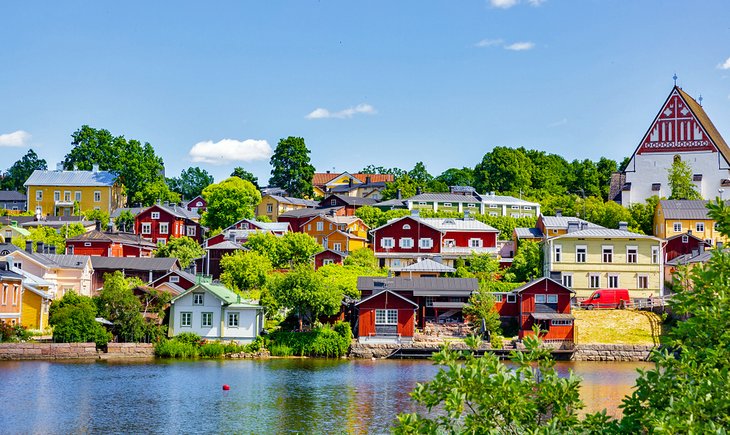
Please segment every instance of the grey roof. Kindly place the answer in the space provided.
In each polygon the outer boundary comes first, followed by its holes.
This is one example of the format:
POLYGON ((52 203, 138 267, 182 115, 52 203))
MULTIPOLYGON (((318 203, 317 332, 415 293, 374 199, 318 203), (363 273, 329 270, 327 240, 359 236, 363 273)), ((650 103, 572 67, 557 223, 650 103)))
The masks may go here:
POLYGON ((208 250, 248 250, 240 244, 229 240, 224 240, 224 241, 214 245, 209 246, 204 249, 208 250))
POLYGON ((435 261, 431 259, 425 259, 423 260, 405 267, 401 269, 401 272, 434 272, 445 273, 454 272, 455 269, 435 261))
POLYGON ((577 217, 561 216, 547 216, 543 215, 541 216, 543 224, 547 228, 559 228, 568 229, 568 222, 578 222, 582 224, 584 223, 587 224, 588 229, 595 228, 605 228, 601 226, 577 217))
POLYGON ((385 289, 396 291, 411 291, 415 293, 425 292, 437 294, 446 294, 456 292, 471 292, 478 289, 478 280, 475 278, 451 278, 429 277, 414 278, 400 277, 382 277, 362 276, 357 279, 357 288, 362 291, 381 291, 385 289))
POLYGON ((174 216, 194 220, 201 218, 197 211, 191 211, 184 207, 174 204, 169 205, 159 204, 154 205, 174 216))
POLYGON ((151 282, 153 284, 156 282, 161 280, 171 274, 176 274, 193 283, 197 283, 197 277, 193 274, 181 269, 175 269, 177 270, 173 270, 157 279, 151 282))
POLYGON ((587 238, 634 238, 655 239, 655 237, 618 229, 596 228, 590 228, 592 229, 581 230, 553 237, 552 239, 566 238, 570 237, 587 238))
POLYGON ((323 250, 318 252, 312 255, 312 257, 315 257, 322 254, 326 252, 330 252, 343 258, 347 257, 348 255, 347 253, 340 251, 339 251, 332 249, 325 249, 323 250))
POLYGON ((700 263, 705 263, 709 261, 712 256, 712 250, 707 250, 694 254, 686 254, 678 256, 673 259, 666 262, 666 265, 672 266, 676 266, 689 264, 700 263))
POLYGON ((514 205, 539 206, 539 203, 533 202, 510 196, 499 195, 483 194, 481 196, 484 203, 487 204, 493 203, 514 205))
POLYGON ((500 232, 493 227, 475 219, 443 218, 420 218, 419 216, 418 220, 441 231, 452 231, 456 230, 473 231, 481 231, 500 232))
POLYGON ((320 204, 316 201, 308 200, 294 197, 290 197, 277 195, 267 195, 273 198, 277 200, 277 201, 289 204, 296 205, 301 205, 307 207, 315 207, 320 204))
POLYGON ((133 207, 129 208, 118 208, 112 211, 110 217, 115 219, 124 211, 128 211, 132 213, 135 217, 137 215, 147 208, 148 207, 133 207))
POLYGON ((482 203, 481 198, 476 196, 447 193, 423 193, 406 199, 406 201, 417 202, 445 202, 468 203, 482 203))
POLYGON ((515 227, 515 233, 518 238, 542 238, 544 233, 538 228, 533 228, 515 227))
POLYGON ((575 318, 573 315, 565 313, 545 312, 534 312, 530 314, 534 319, 539 320, 572 320, 575 318))
POLYGON ((23 276, 15 272, 8 270, 1 270, 0 268, 0 277, 5 278, 16 280, 22 280, 23 276))
POLYGON ((90 257, 85 255, 74 255, 52 254, 44 254, 36 253, 35 256, 45 259, 49 262, 60 267, 66 268, 77 269, 84 269, 86 266, 90 257))
POLYGON ((121 269, 152 271, 180 269, 176 258, 136 257, 110 257, 92 256, 91 258, 93 269, 108 269, 123 270, 121 269))
POLYGON ((533 286, 542 282, 548 280, 553 282, 553 284, 557 285, 567 290, 572 293, 576 293, 574 291, 564 286, 559 282, 547 277, 543 277, 531 281, 524 284, 523 285, 512 290, 513 293, 519 293, 529 288, 533 287, 533 286))
POLYGON ((703 200, 661 200, 660 203, 665 219, 709 219, 707 205, 709 201, 703 200))
POLYGON ((406 205, 403 199, 390 199, 392 200, 383 201, 372 205, 375 207, 385 207, 402 208, 406 208, 406 205))
POLYGON ((347 192, 358 189, 383 189, 387 186, 385 182, 372 182, 370 183, 362 183, 354 184, 351 186, 348 184, 335 186, 330 189, 330 192, 334 193, 338 193, 347 192))
POLYGON ((319 204, 326 204, 332 197, 336 197, 348 205, 355 206, 373 205, 379 201, 371 198, 355 197, 348 196, 346 195, 332 194, 323 199, 319 204))
POLYGON ((279 215, 279 217, 303 218, 316 216, 321 214, 326 215, 333 211, 335 211, 343 208, 341 205, 336 207, 316 208, 306 208, 294 210, 291 210, 279 215))
POLYGON ((90 171, 74 171, 42 170, 35 170, 23 185, 26 186, 112 186, 116 179, 116 175, 107 171, 100 171, 96 172, 90 171))
POLYGON ((91 230, 75 237, 68 238, 67 241, 104 241, 129 245, 151 247, 149 248, 154 248, 158 245, 144 239, 138 234, 119 232, 104 232, 95 230, 91 230))
POLYGON ((16 191, 10 191, 4 190, 0 192, 0 202, 19 201, 26 201, 26 195, 16 191))
POLYGON ((24 228, 41 226, 56 227, 61 227, 68 224, 79 223, 86 227, 94 225, 94 222, 86 220, 83 216, 46 216, 39 220, 35 220, 35 218, 19 220, 19 226, 24 228))

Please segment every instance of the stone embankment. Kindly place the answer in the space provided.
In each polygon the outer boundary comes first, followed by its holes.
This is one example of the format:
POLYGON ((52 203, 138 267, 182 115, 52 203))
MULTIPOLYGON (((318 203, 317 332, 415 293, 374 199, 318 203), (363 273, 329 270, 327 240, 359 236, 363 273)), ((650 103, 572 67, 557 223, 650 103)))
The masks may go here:
POLYGON ((145 358, 154 357, 154 345, 145 343, 109 343, 106 352, 96 349, 95 343, 0 343, 0 360, 38 360, 71 359, 112 359, 145 358))
POLYGON ((653 345, 632 345, 610 344, 579 344, 575 346, 575 351, 572 359, 578 361, 648 361, 651 351, 657 347, 653 345))

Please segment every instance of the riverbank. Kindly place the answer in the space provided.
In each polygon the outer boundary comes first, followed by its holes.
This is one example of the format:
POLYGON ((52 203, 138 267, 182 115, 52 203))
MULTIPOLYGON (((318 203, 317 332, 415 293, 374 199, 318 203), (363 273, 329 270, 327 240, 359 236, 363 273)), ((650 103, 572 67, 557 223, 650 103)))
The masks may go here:
POLYGON ((145 343, 109 343, 105 350, 97 350, 95 343, 39 343, 27 342, 25 343, 0 343, 0 360, 36 360, 101 359, 106 360, 115 359, 145 358, 150 359, 155 357, 153 344, 145 343))

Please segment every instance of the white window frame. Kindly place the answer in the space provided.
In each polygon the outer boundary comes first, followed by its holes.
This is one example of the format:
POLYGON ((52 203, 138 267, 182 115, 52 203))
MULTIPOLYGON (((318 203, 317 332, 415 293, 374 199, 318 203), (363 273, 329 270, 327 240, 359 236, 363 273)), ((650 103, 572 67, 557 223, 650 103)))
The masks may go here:
POLYGON ((497 217, 498 215, 498 213, 496 212, 491 212, 488 214, 492 217, 497 217))
POLYGON ((547 304, 557 304, 558 302, 558 295, 556 294, 548 294, 547 297, 547 304))
POLYGON ((593 274, 589 274, 589 288, 593 289, 597 289, 600 288, 601 277, 599 273, 591 273, 593 274))
POLYGON ((562 280, 562 285, 567 288, 572 288, 573 286, 573 274, 571 273, 564 273, 563 272, 561 282, 562 280))
POLYGON ((386 249, 390 249, 395 247, 395 239, 392 237, 382 237, 381 240, 380 244, 382 248, 386 249))
POLYGON ((476 208, 476 204, 470 203, 466 205, 468 206, 466 207, 471 208, 476 208))
POLYGON ((151 223, 147 222, 143 222, 141 225, 141 234, 151 234, 151 223))
POLYGON ((573 320, 567 319, 552 319, 551 322, 551 326, 570 326, 573 324, 573 320))
POLYGON ((562 245, 555 244, 553 248, 553 256, 554 262, 561 262, 562 260, 562 245))
POLYGON ((93 196, 94 202, 101 202, 101 191, 94 191, 94 198, 93 196))
POLYGON ((327 259, 323 259, 323 266, 327 265, 334 264, 334 260, 333 259, 325 258, 327 259))
POLYGON ((337 204, 337 199, 333 199, 335 198, 331 199, 330 203, 332 206, 336 206, 337 204))
POLYGON ((503 300, 503 295, 501 294, 493 294, 493 296, 495 303, 501 303, 503 300))
POLYGON ((452 207, 452 203, 448 202, 447 203, 443 203, 443 205, 441 206, 446 207, 452 207))
POLYGON ((545 304, 546 302, 546 295, 544 294, 535 294, 535 303, 538 304, 545 304))
POLYGON ((266 205, 267 214, 268 213, 273 213, 273 204, 270 203, 266 205))
POLYGON ((196 227, 193 225, 190 225, 186 226, 186 235, 189 237, 195 237, 196 235, 196 227))
POLYGON ((639 274, 637 277, 637 289, 648 289, 649 287, 649 275, 647 274, 639 274), (644 281, 644 283, 641 282, 644 281))
POLYGON ((704 222, 697 222, 695 225, 696 229, 695 227, 697 233, 704 233, 705 229, 705 227, 704 222))
POLYGON ((333 250, 342 252, 342 247, 341 243, 333 243, 333 250))
POLYGON ((151 213, 151 219, 155 219, 156 220, 160 218, 160 212, 154 211, 152 212, 151 213))
POLYGON ((469 247, 472 248, 481 248, 483 245, 483 243, 482 239, 478 238, 470 238, 469 241, 469 247))
POLYGON ((586 263, 587 261, 587 245, 576 245, 576 253, 575 251, 576 259, 576 263, 586 263), (579 252, 582 248, 583 252, 579 252), (581 256, 582 254, 582 258, 581 260, 581 256))
POLYGON ((54 191, 54 201, 58 202, 59 201, 60 201, 61 196, 61 192, 59 191, 54 191))
POLYGON ((178 283, 180 278, 179 276, 175 275, 169 277, 169 282, 172 283, 178 283))
POLYGON ((201 327, 203 328, 208 327, 212 327, 213 325, 213 312, 202 312, 201 315, 201 327))
POLYGON ((75 191, 75 201, 77 202, 81 202, 82 200, 82 192, 80 191, 75 191))
POLYGON ((198 305, 204 305, 204 293, 200 293, 196 292, 192 294, 192 304, 197 306, 198 305))
POLYGON ((404 230, 410 230, 411 228, 412 227, 408 224, 404 224, 402 228, 404 230))
POLYGON ((680 222, 674 222, 673 225, 673 231, 676 232, 682 232, 682 223, 680 222))
POLYGON ((511 209, 514 210, 519 210, 520 208, 520 206, 516 205, 511 206, 511 209))
POLYGON ((425 299, 425 306, 428 307, 433 307, 434 297, 432 296, 426 296, 425 299))
POLYGON ((602 245, 602 254, 601 258, 603 263, 613 263, 614 252, 614 248, 613 245, 602 245), (611 261, 606 261, 607 255, 609 255, 608 259, 611 261))
POLYGON ((638 263, 638 259, 639 253, 638 246, 626 246, 626 263, 632 264, 636 264, 638 263))
POLYGON ((316 224, 316 231, 323 231, 324 229, 324 223, 321 221, 317 221, 316 224))
POLYGON ((231 312, 227 313, 227 323, 226 323, 228 328, 238 328, 239 326, 239 312, 231 312))
POLYGON ((659 262, 659 247, 657 246, 652 246, 651 255, 652 264, 658 264, 659 262))
POLYGON ((398 325, 398 310, 394 309, 375 309, 375 325, 398 325))
POLYGON ((507 303, 516 303, 517 301, 516 294, 510 293, 512 294, 507 294, 507 303))
POLYGON ((71 200, 71 191, 64 191, 64 202, 70 202, 71 200))
POLYGON ((162 246, 166 245, 167 241, 167 239, 163 238, 157 238, 157 244, 162 246))
POLYGON ((159 234, 169 234, 169 223, 165 222, 160 222, 159 225, 158 230, 159 234))
POLYGON ((495 209, 498 208, 498 205, 496 204, 491 204, 490 203, 489 208, 495 209))
POLYGON ((43 199, 43 191, 41 190, 37 190, 36 193, 36 201, 42 201, 43 199))
POLYGON ((423 249, 429 249, 433 248, 433 239, 429 238, 423 238, 419 239, 419 247, 423 249))
POLYGON ((180 315, 181 315, 180 320, 180 326, 183 327, 192 327, 192 312, 181 312, 180 315))
POLYGON ((414 242, 413 238, 409 237, 401 237, 399 240, 399 247, 403 249, 413 249, 414 245, 414 242))
POLYGON ((689 239, 688 235, 682 235, 682 240, 681 238, 682 243, 688 243, 689 239))
POLYGON ((608 274, 607 279, 607 288, 611 289, 620 287, 620 283, 619 276, 618 274, 608 274), (614 282, 612 284, 612 281, 616 281, 614 282))

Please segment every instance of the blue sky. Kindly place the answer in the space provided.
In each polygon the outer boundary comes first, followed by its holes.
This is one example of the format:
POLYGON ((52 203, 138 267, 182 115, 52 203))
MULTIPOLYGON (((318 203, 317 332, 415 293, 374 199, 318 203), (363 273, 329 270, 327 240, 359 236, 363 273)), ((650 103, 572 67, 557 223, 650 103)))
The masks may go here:
POLYGON ((727 1, 615 1, 581 0, 378 1, 356 2, 299 0, 274 2, 3 2, 0 6, 0 56, 0 168, 7 168, 31 147, 53 167, 70 149, 70 134, 84 124, 151 143, 164 159, 168 177, 190 166, 201 166, 221 181, 238 165, 250 170, 265 183, 270 176, 269 155, 281 137, 304 136, 317 170, 355 171, 370 163, 409 169, 422 160, 434 176, 451 167, 473 166, 494 146, 523 146, 560 154, 570 160, 606 156, 619 161, 632 153, 672 88, 672 74, 690 95, 703 97, 703 106, 727 141, 730 137, 730 6, 727 1))

